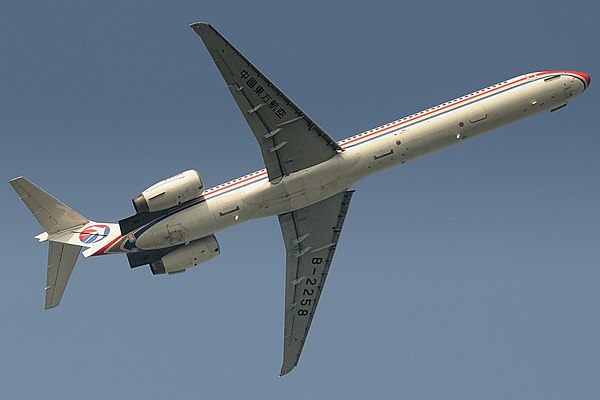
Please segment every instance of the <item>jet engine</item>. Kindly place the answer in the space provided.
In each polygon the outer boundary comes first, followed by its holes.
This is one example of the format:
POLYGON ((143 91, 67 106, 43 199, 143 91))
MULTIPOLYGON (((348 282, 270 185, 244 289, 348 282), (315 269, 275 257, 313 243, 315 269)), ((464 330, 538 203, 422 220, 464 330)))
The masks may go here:
POLYGON ((211 235, 194 241, 173 250, 156 261, 150 263, 150 269, 154 275, 167 273, 171 274, 183 272, 187 269, 210 260, 220 254, 220 248, 215 236, 211 235))
POLYGON ((137 214, 157 211, 166 210, 198 197, 202 194, 203 188, 203 184, 199 173, 195 170, 189 170, 159 182, 145 190, 138 196, 132 199, 133 204, 137 214))

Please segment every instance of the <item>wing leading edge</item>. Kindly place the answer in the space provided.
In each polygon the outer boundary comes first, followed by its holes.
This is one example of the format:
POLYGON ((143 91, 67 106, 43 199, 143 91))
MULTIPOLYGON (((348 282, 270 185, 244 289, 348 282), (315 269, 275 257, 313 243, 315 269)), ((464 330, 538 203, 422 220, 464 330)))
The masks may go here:
POLYGON ((282 376, 290 372, 297 364, 309 331, 334 254, 344 221, 346 216, 353 191, 345 191, 315 204, 296 211, 280 215, 279 219, 284 239, 286 250, 285 318, 284 329, 284 348, 283 363, 280 374, 282 376))
POLYGON ((341 147, 247 59, 218 32, 211 25, 204 23, 197 23, 190 25, 203 41, 224 79, 243 115, 258 141, 270 181, 277 182, 285 175, 316 165, 327 160, 342 151, 341 147))

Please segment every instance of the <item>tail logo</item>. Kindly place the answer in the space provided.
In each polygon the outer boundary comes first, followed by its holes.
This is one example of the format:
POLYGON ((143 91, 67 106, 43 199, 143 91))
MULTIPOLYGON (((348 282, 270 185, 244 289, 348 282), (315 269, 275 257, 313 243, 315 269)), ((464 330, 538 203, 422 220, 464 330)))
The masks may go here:
POLYGON ((92 244, 100 241, 107 237, 110 231, 110 227, 106 225, 100 224, 96 224, 98 225, 93 225, 86 228, 79 234, 79 238, 81 242, 88 244, 92 244))

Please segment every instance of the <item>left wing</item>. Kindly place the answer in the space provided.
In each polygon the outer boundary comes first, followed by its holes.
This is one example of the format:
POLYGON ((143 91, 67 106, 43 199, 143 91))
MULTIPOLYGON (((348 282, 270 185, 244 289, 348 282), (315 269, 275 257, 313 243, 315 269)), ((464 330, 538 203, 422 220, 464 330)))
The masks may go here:
POLYGON ((322 163, 342 151, 341 147, 247 59, 210 25, 205 23, 196 23, 191 25, 195 32, 200 36, 217 66, 242 113, 258 141, 270 181, 277 182, 285 175, 322 163))
POLYGON ((316 204, 288 213, 280 215, 279 219, 284 239, 286 251, 285 325, 284 330, 284 350, 283 363, 280 376, 287 374, 297 365, 301 353, 328 273, 353 192, 347 191, 333 196, 316 204))

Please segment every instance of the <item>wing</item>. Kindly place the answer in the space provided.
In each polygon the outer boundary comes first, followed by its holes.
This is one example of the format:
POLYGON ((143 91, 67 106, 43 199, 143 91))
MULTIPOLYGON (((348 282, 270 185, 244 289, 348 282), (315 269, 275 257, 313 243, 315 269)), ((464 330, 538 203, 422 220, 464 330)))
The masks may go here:
POLYGON ((49 241, 48 263, 47 276, 45 292, 45 309, 57 307, 59 304, 67 284, 76 261, 82 248, 78 246, 49 241))
POLYGON ((277 182, 283 176, 315 165, 325 161, 342 151, 341 147, 250 62, 210 25, 203 23, 196 23, 191 25, 195 32, 200 36, 216 64, 241 111, 259 143, 270 181, 277 182))
POLYGON ((328 273, 353 192, 347 191, 333 196, 320 202, 293 212, 280 215, 279 219, 284 239, 286 250, 285 324, 284 329, 284 350, 283 363, 280 376, 287 374, 297 365, 301 353, 328 273))

